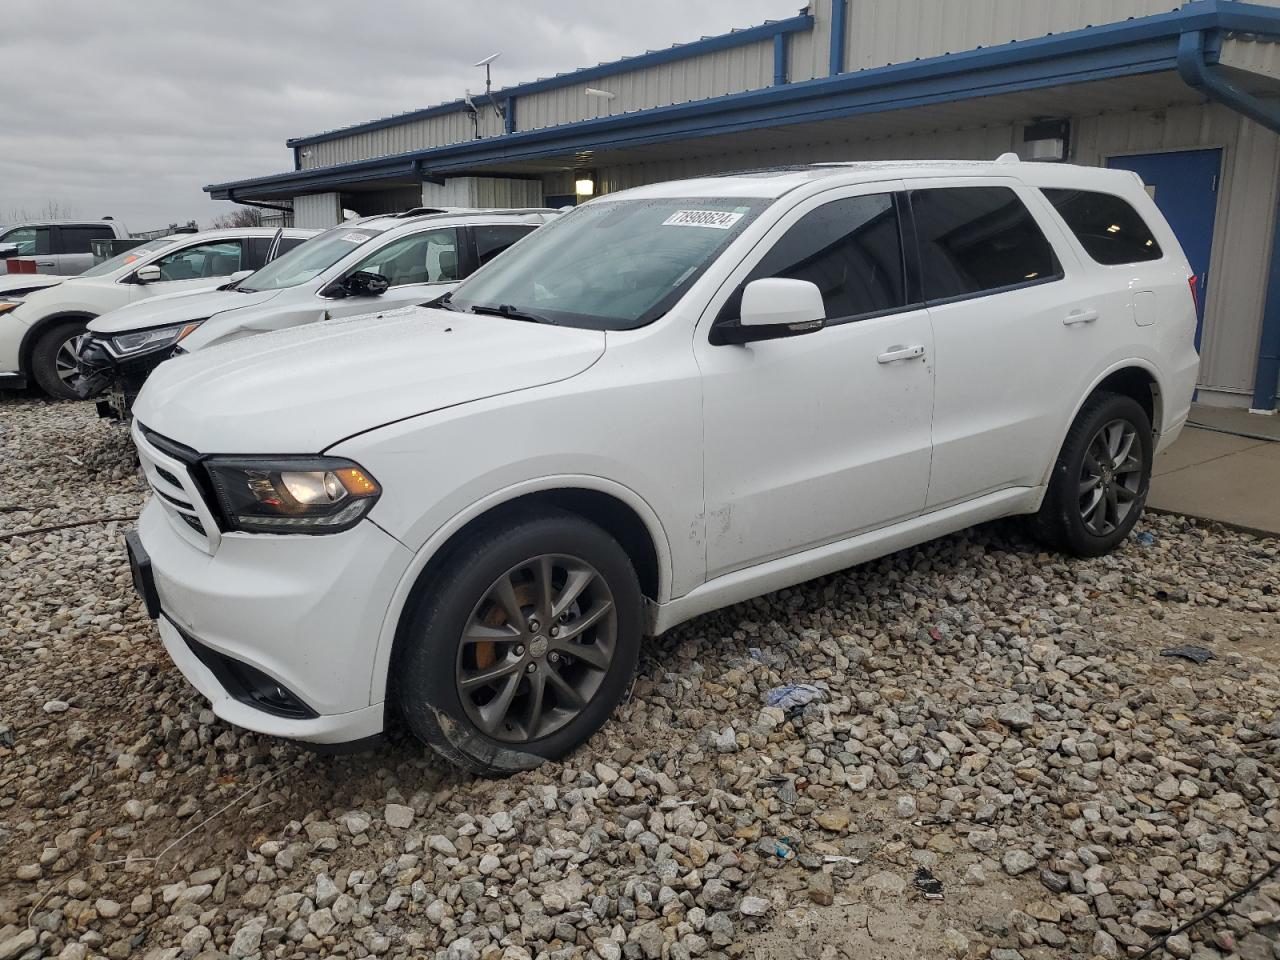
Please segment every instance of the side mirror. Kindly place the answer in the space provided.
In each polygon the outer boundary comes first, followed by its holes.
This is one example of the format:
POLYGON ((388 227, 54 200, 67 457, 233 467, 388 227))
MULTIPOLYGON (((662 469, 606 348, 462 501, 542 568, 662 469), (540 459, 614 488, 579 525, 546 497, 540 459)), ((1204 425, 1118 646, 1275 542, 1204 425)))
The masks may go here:
POLYGON ((764 278, 747 283, 741 298, 740 319, 717 325, 712 332, 712 344, 741 344, 813 333, 823 329, 825 322, 825 307, 820 289, 813 282, 784 278, 764 278))
POLYGON ((255 271, 246 269, 232 273, 224 283, 217 288, 220 290, 229 290, 234 288, 255 271))
POLYGON ((150 283, 160 281, 162 277, 161 269, 158 265, 150 264, 138 268, 134 274, 134 281, 138 283, 150 283))
POLYGON ((0 245, 0 259, 4 259, 18 257, 20 254, 18 246, 13 244, 7 244, 3 245, 0 245))
POLYGON ((390 285, 389 280, 384 276, 375 272, 362 270, 351 274, 345 278, 338 284, 338 288, 348 296, 379 296, 386 292, 390 285))

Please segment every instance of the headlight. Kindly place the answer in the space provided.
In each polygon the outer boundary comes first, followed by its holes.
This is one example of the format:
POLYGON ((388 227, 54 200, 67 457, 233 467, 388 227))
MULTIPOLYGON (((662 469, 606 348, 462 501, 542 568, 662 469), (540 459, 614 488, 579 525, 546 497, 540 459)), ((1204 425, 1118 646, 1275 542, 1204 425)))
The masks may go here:
POLYGON ((215 458, 204 461, 218 496, 224 517, 230 529, 259 533, 333 533, 349 529, 368 513, 382 492, 377 482, 354 462, 336 458, 215 458))
POLYGON ((111 337, 110 342, 114 353, 120 357, 149 352, 176 344, 198 328, 204 321, 198 320, 182 324, 126 333, 111 337))
POLYGON ((0 315, 6 314, 22 305, 22 300, 7 299, 0 299, 0 315))

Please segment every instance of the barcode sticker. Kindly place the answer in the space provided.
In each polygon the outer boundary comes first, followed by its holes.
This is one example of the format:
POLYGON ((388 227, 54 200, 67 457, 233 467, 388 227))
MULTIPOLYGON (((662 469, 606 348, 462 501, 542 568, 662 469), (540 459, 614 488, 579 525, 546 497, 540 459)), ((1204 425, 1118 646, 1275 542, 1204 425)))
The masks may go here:
POLYGON ((733 212, 709 210, 678 210, 664 221, 663 225, 668 226, 700 227, 724 230, 731 229, 742 216, 742 214, 733 212))

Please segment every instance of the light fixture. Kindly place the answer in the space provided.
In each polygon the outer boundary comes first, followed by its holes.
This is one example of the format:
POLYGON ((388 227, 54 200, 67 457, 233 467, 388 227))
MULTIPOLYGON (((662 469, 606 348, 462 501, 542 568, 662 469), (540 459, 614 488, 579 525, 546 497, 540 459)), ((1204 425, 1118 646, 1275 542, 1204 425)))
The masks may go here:
POLYGON ((588 87, 583 91, 586 96, 610 100, 616 99, 617 94, 597 88, 588 87))
POLYGON ((1070 134, 1070 120, 1039 120, 1026 125, 1023 130, 1023 137, 1026 148, 1024 153, 1025 159, 1042 161, 1059 162, 1067 159, 1070 134))
POLYGON ((594 175, 590 174, 580 174, 575 181, 575 194, 579 197, 590 197, 594 195, 596 186, 594 175))

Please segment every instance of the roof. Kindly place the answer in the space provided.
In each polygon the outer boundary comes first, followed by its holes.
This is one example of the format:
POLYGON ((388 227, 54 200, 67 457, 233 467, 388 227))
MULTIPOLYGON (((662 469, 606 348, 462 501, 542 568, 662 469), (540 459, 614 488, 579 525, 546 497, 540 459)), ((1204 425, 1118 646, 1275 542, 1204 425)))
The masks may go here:
POLYGON ((1221 34, 1228 32, 1280 36, 1280 8, 1232 0, 1199 0, 1170 13, 811 80, 451 144, 356 162, 206 186, 214 199, 261 198, 327 190, 397 178, 404 182, 479 172, 520 170, 542 159, 571 162, 583 151, 619 151, 666 142, 680 142, 946 104, 1061 88, 1067 85, 1167 74, 1182 90, 1190 92, 1178 79, 1180 43, 1190 37, 1202 45, 1206 61, 1216 63, 1221 34))
POLYGON ((519 221, 532 217, 548 217, 561 212, 550 208, 455 208, 451 209, 436 209, 429 212, 416 212, 412 210, 396 214, 380 214, 349 221, 344 225, 386 231, 410 224, 416 225, 425 222, 464 223, 475 219, 490 220, 498 219, 519 221))
MULTIPOLYGON (((595 65, 495 90, 493 94, 495 101, 600 79, 609 76, 770 39, 776 36, 812 29, 815 20, 809 14, 802 14, 785 20, 769 21, 757 26, 733 30, 726 34, 707 36, 695 41, 595 65)), ((467 110, 466 101, 459 99, 416 110, 287 140, 285 145, 292 148, 398 125, 439 115, 467 110)))
POLYGON ((1098 186, 1099 181, 1132 181, 1134 175, 1127 171, 1075 165, 1024 162, 1010 154, 992 161, 865 161, 796 165, 679 180, 641 186, 609 194, 594 202, 607 202, 618 199, 659 199, 713 197, 776 198, 804 186, 830 180, 846 184, 904 178, 959 177, 967 176, 1005 177, 1033 184, 1072 187, 1098 186))

